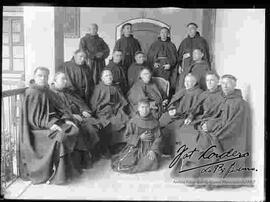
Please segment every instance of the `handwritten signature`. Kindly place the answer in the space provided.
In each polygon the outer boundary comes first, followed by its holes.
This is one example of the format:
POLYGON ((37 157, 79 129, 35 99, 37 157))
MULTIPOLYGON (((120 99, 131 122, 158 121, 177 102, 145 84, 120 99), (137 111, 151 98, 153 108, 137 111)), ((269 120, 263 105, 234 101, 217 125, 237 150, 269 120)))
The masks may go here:
POLYGON ((177 150, 177 154, 170 163, 169 168, 171 168, 181 160, 187 159, 191 159, 197 152, 198 156, 195 160, 199 161, 200 159, 207 160, 211 160, 211 163, 209 163, 197 166, 192 167, 188 169, 182 170, 179 171, 179 173, 187 172, 188 171, 197 169, 202 168, 201 173, 210 173, 208 172, 217 173, 224 173, 223 177, 225 177, 230 173, 244 171, 256 171, 258 170, 254 168, 240 167, 236 168, 236 164, 235 160, 228 168, 225 168, 225 164, 223 163, 230 161, 248 157, 249 156, 250 156, 249 152, 242 153, 232 148, 230 150, 223 152, 216 152, 216 145, 212 145, 205 150, 201 151, 195 147, 193 150, 189 150, 189 148, 184 144, 177 150))

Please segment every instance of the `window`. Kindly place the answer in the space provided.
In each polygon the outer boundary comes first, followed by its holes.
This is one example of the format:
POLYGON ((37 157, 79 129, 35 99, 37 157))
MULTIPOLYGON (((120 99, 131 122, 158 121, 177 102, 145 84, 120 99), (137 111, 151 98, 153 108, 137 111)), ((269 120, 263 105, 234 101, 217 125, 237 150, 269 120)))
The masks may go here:
POLYGON ((2 49, 2 72, 11 73, 11 72, 22 73, 24 72, 24 39, 23 22, 23 18, 18 16, 19 17, 3 17, 3 28, 2 49))

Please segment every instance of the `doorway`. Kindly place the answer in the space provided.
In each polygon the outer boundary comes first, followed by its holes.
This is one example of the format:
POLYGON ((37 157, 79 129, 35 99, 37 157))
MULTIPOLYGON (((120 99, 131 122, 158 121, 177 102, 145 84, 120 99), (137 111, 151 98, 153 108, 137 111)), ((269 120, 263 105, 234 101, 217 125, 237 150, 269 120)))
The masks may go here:
POLYGON ((116 40, 118 40, 121 36, 122 35, 121 30, 122 25, 126 23, 131 23, 133 28, 133 35, 139 42, 144 53, 147 54, 148 50, 153 42, 158 38, 161 27, 166 27, 170 29, 169 25, 163 22, 157 20, 145 18, 135 18, 137 19, 132 19, 124 22, 120 24, 116 27, 116 40))

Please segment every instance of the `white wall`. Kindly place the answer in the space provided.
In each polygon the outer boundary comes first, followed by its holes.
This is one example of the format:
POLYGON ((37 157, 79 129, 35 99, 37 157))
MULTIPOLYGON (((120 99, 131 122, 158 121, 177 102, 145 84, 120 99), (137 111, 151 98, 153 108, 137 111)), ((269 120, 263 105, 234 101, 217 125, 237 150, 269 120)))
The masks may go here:
MULTIPOLYGON (((238 79, 238 87, 242 90, 244 98, 250 103, 252 114, 252 142, 254 146, 252 157, 253 159, 254 166, 259 171, 254 173, 256 178, 257 190, 261 195, 263 191, 263 178, 264 145, 264 93, 265 83, 264 78, 265 74, 264 70, 265 60, 265 11, 261 9, 217 9, 215 43, 215 63, 217 72, 221 75, 229 73, 235 75, 238 79)), ((254 198, 257 194, 251 193, 255 196, 248 200, 257 200, 254 198)))
MULTIPOLYGON (((170 25, 172 33, 172 40, 178 48, 181 42, 186 36, 186 24, 192 21, 197 23, 199 27, 199 31, 201 30, 202 20, 202 9, 191 9, 169 8, 153 8, 149 9, 145 8, 92 8, 82 7, 80 10, 80 33, 81 37, 84 36, 88 25, 91 23, 97 23, 99 26, 99 34, 108 44, 111 52, 113 48, 115 43, 116 26, 127 20, 144 16, 144 18, 149 18, 162 21, 170 25)), ((65 60, 69 60, 72 56, 73 52, 78 48, 79 44, 79 38, 72 39, 66 38, 64 42, 64 56, 65 60)))
POLYGON ((25 37, 24 35, 25 43, 25 80, 27 84, 32 77, 33 79, 33 70, 38 66, 42 66, 46 67, 50 69, 50 81, 54 74, 55 68, 55 56, 54 47, 55 43, 54 30, 54 7, 48 7, 24 6, 24 31, 25 37))

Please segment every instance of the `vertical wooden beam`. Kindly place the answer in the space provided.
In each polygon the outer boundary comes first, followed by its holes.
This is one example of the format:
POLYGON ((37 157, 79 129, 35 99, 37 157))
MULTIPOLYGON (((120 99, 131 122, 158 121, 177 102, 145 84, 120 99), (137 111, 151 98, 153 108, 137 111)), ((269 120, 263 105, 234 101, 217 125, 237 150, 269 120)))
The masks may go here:
POLYGON ((215 69, 215 65, 214 60, 215 62, 214 56, 215 51, 214 46, 215 48, 215 36, 216 18, 216 9, 203 9, 202 20, 202 34, 203 36, 207 41, 209 45, 210 53, 210 57, 211 67, 214 71, 215 69))

